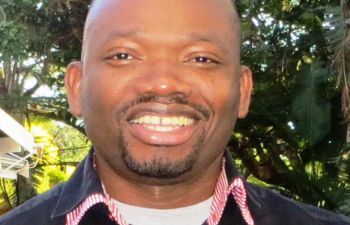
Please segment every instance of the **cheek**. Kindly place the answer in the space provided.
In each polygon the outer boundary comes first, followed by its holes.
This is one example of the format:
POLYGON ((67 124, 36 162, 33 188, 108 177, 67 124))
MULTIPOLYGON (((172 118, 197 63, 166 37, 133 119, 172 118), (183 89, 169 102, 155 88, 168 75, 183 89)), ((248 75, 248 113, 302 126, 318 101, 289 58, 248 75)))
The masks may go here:
POLYGON ((91 73, 87 75, 88 79, 84 80, 82 87, 82 113, 84 120, 86 128, 90 128, 99 127, 99 128, 103 127, 104 129, 109 127, 109 125, 114 124, 112 120, 114 120, 113 115, 115 106, 118 101, 116 93, 119 88, 114 85, 114 81, 112 82, 106 78, 105 74, 95 74, 91 73))
POLYGON ((212 161, 218 157, 222 154, 231 136, 234 127, 238 112, 239 94, 238 86, 231 81, 225 80, 212 80, 210 83, 206 84, 205 89, 203 89, 203 95, 207 100, 212 110, 213 115, 211 119, 208 124, 206 135, 204 154, 202 155, 204 163, 212 161))
POLYGON ((222 119, 222 117, 228 116, 233 117, 238 109, 239 95, 239 84, 235 83, 230 79, 211 79, 210 82, 207 82, 202 91, 203 94, 207 100, 211 107, 213 112, 216 119, 222 119), (220 115, 221 118, 216 118, 220 115))
POLYGON ((210 105, 212 109, 213 115, 208 132, 209 138, 211 143, 215 143, 217 145, 225 144, 230 135, 232 130, 233 130, 238 113, 239 99, 239 85, 231 80, 222 80, 213 80, 210 84, 208 83, 203 93, 205 93, 205 98, 208 99, 210 105))
POLYGON ((83 103, 83 116, 86 117, 93 113, 99 113, 105 110, 107 110, 109 103, 111 99, 108 94, 108 89, 110 88, 105 86, 107 85, 103 82, 92 79, 91 79, 85 83, 83 87, 83 97, 82 95, 83 103))
POLYGON ((90 71, 90 73, 86 75, 87 79, 83 83, 83 107, 84 111, 89 113, 94 112, 101 116, 107 113, 111 113, 115 110, 118 105, 122 103, 122 99, 126 99, 127 91, 123 88, 124 80, 119 78, 116 74, 110 73, 112 72, 105 70, 101 69, 97 71, 90 71))

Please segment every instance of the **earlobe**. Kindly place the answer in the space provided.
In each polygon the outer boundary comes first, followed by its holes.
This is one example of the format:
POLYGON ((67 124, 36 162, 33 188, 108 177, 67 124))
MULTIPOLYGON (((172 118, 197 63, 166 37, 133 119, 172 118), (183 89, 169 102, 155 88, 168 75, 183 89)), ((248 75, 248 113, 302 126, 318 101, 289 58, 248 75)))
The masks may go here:
POLYGON ((247 67, 242 65, 241 68, 240 87, 240 103, 239 107, 238 118, 244 118, 247 114, 249 109, 251 98, 252 91, 253 87, 252 74, 251 70, 247 67))
POLYGON ((67 95, 69 104, 69 111, 76 117, 80 117, 81 115, 81 109, 82 107, 80 93, 81 89, 82 73, 82 67, 81 62, 73 62, 68 65, 66 74, 65 79, 65 86, 67 91, 67 95))

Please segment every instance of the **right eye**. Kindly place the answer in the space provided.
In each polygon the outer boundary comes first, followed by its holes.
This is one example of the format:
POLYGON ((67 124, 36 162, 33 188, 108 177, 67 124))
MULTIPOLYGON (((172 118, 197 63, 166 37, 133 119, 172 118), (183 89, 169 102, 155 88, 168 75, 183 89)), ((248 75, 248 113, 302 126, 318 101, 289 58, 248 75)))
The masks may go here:
POLYGON ((131 55, 127 53, 121 52, 116 54, 115 54, 109 57, 108 58, 108 59, 122 61, 129 61, 135 58, 131 55))
POLYGON ((218 63, 217 61, 205 56, 198 56, 191 60, 191 62, 193 62, 201 64, 206 64, 213 63, 217 64, 218 63))

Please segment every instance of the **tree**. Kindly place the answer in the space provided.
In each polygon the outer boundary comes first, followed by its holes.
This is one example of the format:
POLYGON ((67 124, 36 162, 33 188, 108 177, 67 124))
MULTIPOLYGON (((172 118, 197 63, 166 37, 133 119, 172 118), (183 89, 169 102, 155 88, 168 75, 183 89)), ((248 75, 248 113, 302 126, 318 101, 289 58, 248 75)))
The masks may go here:
MULTIPOLYGON (((30 171, 32 178, 32 183, 37 194, 38 193, 43 193, 59 183, 66 180, 72 174, 79 163, 84 157, 90 149, 90 144, 85 135, 75 129, 60 122, 57 122, 43 117, 31 116, 30 131, 34 135, 36 144, 41 147, 39 153, 30 160, 31 164, 33 165, 30 171)), ((9 180, 1 179, 0 184, 0 193, 3 197, 0 201, 0 215, 18 205, 17 188, 15 181, 9 180)))
POLYGON ((340 93, 335 84, 336 77, 331 68, 330 53, 327 48, 328 44, 325 36, 320 34, 326 33, 323 27, 327 10, 339 5, 339 1, 276 1, 242 1, 237 5, 243 16, 243 60, 245 64, 252 65, 256 83, 251 112, 248 118, 238 125, 238 133, 231 143, 234 155, 244 163, 248 177, 252 175, 265 182, 270 186, 296 199, 333 210, 340 211, 349 215, 349 177, 344 175, 350 172, 344 165, 350 163, 345 160, 349 152, 345 145, 346 125, 341 115, 340 93))
MULTIPOLYGON (((22 124, 26 118, 30 122, 30 114, 43 115, 47 117, 63 121, 83 131, 81 122, 76 120, 67 110, 67 103, 64 96, 63 85, 63 77, 64 71, 59 64, 64 62, 66 55, 61 55, 56 46, 61 43, 66 43, 67 33, 62 34, 58 37, 52 38, 56 31, 66 23, 65 17, 71 13, 60 8, 63 4, 69 9, 69 1, 61 2, 29 0, 0 0, 0 54, 0 105, 22 124), (39 97, 37 93, 44 86, 48 87, 55 91, 50 96, 39 97)), ((17 204, 22 203, 35 195, 35 191, 30 179, 19 176, 16 183, 16 187, 17 204)), ((73 56, 68 54, 69 50, 64 53, 72 57, 73 56)), ((80 54, 77 50, 72 53, 80 54)))
MULTIPOLYGON (((46 58, 41 56, 43 52, 39 50, 39 46, 45 49, 47 45, 45 38, 42 39, 37 36, 33 36, 32 33, 45 34, 39 26, 33 26, 32 21, 38 19, 25 13, 28 11, 34 11, 35 5, 25 1, 20 5, 10 1, 6 1, 1 3, 1 10, 4 18, 0 24, 0 60, 1 64, 0 83, 1 106, 20 122, 23 123, 27 110, 26 100, 39 88, 47 69, 47 65, 46 58), (29 88, 25 88, 26 82, 29 78, 36 80, 36 84, 29 88)), ((30 180, 19 176, 16 184, 17 188, 17 204, 22 203, 36 194, 30 180)))

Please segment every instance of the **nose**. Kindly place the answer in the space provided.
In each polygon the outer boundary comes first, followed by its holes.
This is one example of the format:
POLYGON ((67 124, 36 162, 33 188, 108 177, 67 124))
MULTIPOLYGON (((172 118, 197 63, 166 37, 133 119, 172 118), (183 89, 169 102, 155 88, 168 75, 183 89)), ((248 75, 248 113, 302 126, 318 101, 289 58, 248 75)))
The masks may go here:
POLYGON ((183 72, 180 65, 175 62, 162 61, 159 61, 145 65, 144 70, 135 85, 137 93, 141 95, 144 94, 150 94, 164 97, 174 95, 180 95, 183 97, 189 97, 191 94, 191 87, 183 72))

